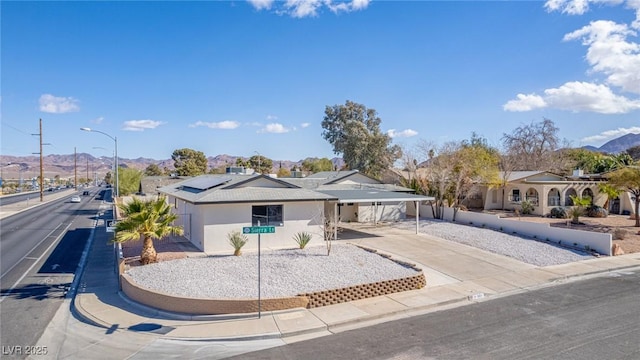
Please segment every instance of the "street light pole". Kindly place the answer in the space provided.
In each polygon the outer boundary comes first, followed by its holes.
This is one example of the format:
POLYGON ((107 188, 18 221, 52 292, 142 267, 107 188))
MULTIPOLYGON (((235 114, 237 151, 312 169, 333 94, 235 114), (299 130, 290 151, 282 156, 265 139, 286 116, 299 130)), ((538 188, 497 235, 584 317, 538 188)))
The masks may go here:
POLYGON ((115 197, 117 198, 119 195, 119 186, 118 165, 118 152, 117 137, 114 137, 104 132, 85 127, 79 129, 83 131, 94 132, 96 132, 102 134, 114 140, 115 150, 115 158, 114 162, 115 166, 115 197))

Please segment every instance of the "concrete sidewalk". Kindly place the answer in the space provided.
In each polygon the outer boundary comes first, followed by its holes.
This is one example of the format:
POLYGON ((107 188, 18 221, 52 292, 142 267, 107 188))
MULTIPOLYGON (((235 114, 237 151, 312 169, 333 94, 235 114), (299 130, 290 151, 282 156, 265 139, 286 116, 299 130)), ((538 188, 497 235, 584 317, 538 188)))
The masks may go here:
POLYGON ((96 228, 85 268, 73 302, 72 311, 86 322, 114 331, 126 330, 174 339, 206 339, 225 340, 281 338, 286 342, 293 342, 375 324, 517 293, 597 274, 640 267, 640 253, 613 257, 605 257, 555 266, 537 267, 500 255, 422 234, 417 235, 399 228, 360 228, 370 235, 343 241, 373 248, 399 259, 415 263, 424 270, 428 285, 422 289, 311 309, 297 309, 257 314, 190 316, 163 312, 140 305, 127 299, 119 290, 112 245, 108 244, 108 235, 103 228, 96 228))

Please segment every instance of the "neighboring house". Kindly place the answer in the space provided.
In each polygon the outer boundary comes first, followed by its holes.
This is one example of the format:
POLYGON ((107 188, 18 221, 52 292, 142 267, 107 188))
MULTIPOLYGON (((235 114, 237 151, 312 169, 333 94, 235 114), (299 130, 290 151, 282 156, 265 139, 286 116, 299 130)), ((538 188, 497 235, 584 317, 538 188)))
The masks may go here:
MULTIPOLYGON (((361 221, 398 220, 406 217, 406 201, 419 202, 433 199, 408 193, 409 189, 384 184, 355 172, 331 172, 305 178, 284 178, 278 179, 263 175, 253 174, 249 175, 229 174, 203 175, 161 187, 156 191, 167 196, 167 201, 174 206, 174 210, 179 216, 179 223, 185 230, 185 237, 203 251, 210 253, 223 253, 232 250, 227 240, 227 234, 249 226, 276 226, 276 234, 261 234, 261 244, 262 248, 279 248, 296 246, 292 236, 301 231, 313 234, 312 243, 318 243, 324 239, 324 225, 326 220, 337 221, 361 221)), ((245 249, 257 249, 257 235, 247 235, 250 240, 245 249)))
MULTIPOLYGON (((407 198, 402 196, 413 193, 413 189, 403 187, 391 184, 386 184, 353 170, 344 171, 328 171, 315 173, 303 178, 283 178, 281 179, 304 188, 310 189, 333 195, 345 201, 338 202, 338 216, 340 221, 351 222, 364 222, 395 221, 405 219, 407 214, 407 198)), ((332 204, 328 203, 325 211, 329 211, 332 204)))
MULTIPOLYGON (((521 209, 523 201, 527 201, 533 205, 535 214, 544 216, 549 214, 554 207, 574 206, 570 196, 590 197, 595 205, 602 206, 606 203, 607 195, 599 193, 598 184, 605 182, 606 178, 599 174, 585 174, 580 170, 575 170, 572 176, 563 176, 543 171, 515 171, 508 174, 505 187, 482 188, 482 195, 485 210, 491 210, 500 209, 511 210, 521 209)), ((612 213, 621 213, 626 210, 632 209, 632 203, 628 193, 624 193, 617 199, 611 199, 608 211, 612 213)), ((500 179, 505 178, 505 173, 500 173, 500 179)))
POLYGON ((169 176, 163 175, 165 176, 145 176, 141 179, 140 188, 141 192, 147 195, 157 195, 159 188, 184 181, 191 178, 190 176, 181 176, 173 175, 169 176))

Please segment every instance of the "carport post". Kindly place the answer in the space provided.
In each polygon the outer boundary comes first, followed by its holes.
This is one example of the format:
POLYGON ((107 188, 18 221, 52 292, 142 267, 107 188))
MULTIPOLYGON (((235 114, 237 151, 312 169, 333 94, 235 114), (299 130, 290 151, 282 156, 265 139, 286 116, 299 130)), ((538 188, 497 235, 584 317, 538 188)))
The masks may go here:
POLYGON ((415 201, 416 217, 416 234, 419 234, 419 201, 415 201))
POLYGON ((334 240, 337 240, 338 228, 338 203, 337 201, 334 205, 334 240))

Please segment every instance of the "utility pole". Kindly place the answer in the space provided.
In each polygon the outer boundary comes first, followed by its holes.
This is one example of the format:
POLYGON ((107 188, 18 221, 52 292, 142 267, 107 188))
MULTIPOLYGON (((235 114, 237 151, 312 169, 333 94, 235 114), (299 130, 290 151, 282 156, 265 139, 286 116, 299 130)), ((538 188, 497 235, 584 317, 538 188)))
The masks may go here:
POLYGON ((76 192, 78 188, 77 173, 77 156, 76 147, 74 147, 74 182, 76 192))
POLYGON ((86 157, 86 165, 87 163, 86 172, 86 181, 88 185, 89 182, 89 163, 88 154, 86 157))
POLYGON ((30 134, 33 135, 38 135, 39 137, 39 148, 40 150, 38 154, 40 155, 40 174, 39 178, 40 198, 40 202, 43 202, 44 181, 43 166, 43 144, 44 146, 42 139, 42 120, 40 117, 39 122, 39 133, 37 134, 30 134))

